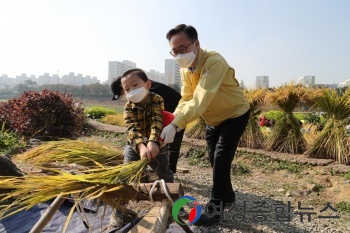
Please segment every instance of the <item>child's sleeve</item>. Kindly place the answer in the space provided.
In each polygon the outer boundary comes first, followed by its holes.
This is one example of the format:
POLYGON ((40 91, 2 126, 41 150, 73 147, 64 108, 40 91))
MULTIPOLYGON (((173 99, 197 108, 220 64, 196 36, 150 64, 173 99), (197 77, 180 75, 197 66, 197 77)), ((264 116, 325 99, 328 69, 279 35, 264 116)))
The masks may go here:
POLYGON ((164 109, 164 101, 162 97, 158 95, 155 95, 152 102, 153 102, 152 107, 152 119, 151 130, 150 135, 148 140, 151 141, 157 142, 159 146, 160 144, 160 134, 163 128, 163 117, 162 112, 164 109))
POLYGON ((129 102, 125 105, 124 110, 124 116, 125 124, 127 128, 128 141, 129 143, 135 151, 138 151, 137 146, 139 143, 143 143, 143 137, 141 133, 141 129, 139 126, 139 121, 138 123, 136 114, 138 114, 137 111, 135 113, 132 109, 129 103, 129 102))

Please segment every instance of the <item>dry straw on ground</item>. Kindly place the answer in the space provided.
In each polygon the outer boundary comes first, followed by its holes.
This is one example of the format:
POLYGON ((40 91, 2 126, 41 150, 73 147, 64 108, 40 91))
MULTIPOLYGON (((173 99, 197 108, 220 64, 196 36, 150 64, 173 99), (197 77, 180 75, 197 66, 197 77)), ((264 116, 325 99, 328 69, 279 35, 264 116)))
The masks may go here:
MULTIPOLYGON (((11 190, 10 192, 0 195, 0 203, 4 203, 0 206, 0 218, 11 215, 58 196, 69 196, 73 195, 76 199, 76 203, 95 200, 99 203, 103 202, 115 209, 121 201, 126 201, 134 199, 134 195, 130 195, 130 184, 137 185, 140 181, 144 169, 148 161, 144 159, 127 164, 123 164, 121 160, 121 151, 103 145, 96 142, 88 141, 69 140, 59 142, 60 148, 50 150, 46 146, 58 144, 50 143, 44 144, 26 153, 26 159, 32 159, 36 162, 47 160, 42 157, 47 157, 51 161, 59 161, 66 160, 83 165, 93 164, 92 168, 87 167, 87 169, 81 172, 75 171, 74 174, 66 171, 56 170, 51 170, 58 174, 45 176, 37 174, 31 174, 20 177, 0 177, 0 187, 11 190), (113 154, 117 161, 115 166, 106 166, 94 160, 96 159, 110 158, 113 154), (6 201, 11 199, 14 201, 9 204, 6 201), (64 155, 60 154, 61 151, 64 155)), ((71 214, 74 209, 73 207, 71 212, 68 216, 66 226, 70 219, 71 214)))

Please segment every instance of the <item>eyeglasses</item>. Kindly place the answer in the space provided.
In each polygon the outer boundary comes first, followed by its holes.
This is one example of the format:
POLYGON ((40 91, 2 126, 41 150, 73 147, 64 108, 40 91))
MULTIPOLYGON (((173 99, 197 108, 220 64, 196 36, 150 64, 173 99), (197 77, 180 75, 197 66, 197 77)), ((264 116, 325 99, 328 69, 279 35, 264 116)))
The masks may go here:
POLYGON ((192 41, 191 43, 184 47, 179 49, 180 50, 174 51, 175 50, 170 51, 170 54, 173 56, 175 56, 179 54, 183 54, 186 53, 188 47, 196 41, 192 41))

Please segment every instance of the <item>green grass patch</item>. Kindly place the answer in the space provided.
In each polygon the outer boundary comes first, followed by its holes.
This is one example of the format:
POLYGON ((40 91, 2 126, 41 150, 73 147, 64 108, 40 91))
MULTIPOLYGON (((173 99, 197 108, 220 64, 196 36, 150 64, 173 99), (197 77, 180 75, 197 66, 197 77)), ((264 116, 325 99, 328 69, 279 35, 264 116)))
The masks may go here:
POLYGON ((186 154, 185 156, 186 158, 187 156, 189 165, 197 165, 206 167, 210 166, 210 161, 209 163, 208 157, 204 157, 207 155, 207 151, 205 147, 191 147, 187 153, 186 154))
POLYGON ((236 175, 240 176, 250 174, 251 172, 250 168, 247 165, 240 162, 237 162, 232 164, 232 172, 235 176, 236 175))
POLYGON ((106 116, 107 115, 113 115, 113 114, 117 115, 118 113, 118 111, 109 108, 97 106, 91 108, 87 107, 85 109, 85 115, 89 118, 96 119, 100 119, 106 116))
POLYGON ((251 160, 252 164, 257 167, 261 168, 263 172, 267 173, 271 173, 277 170, 286 170, 291 173, 297 174, 301 174, 301 171, 302 173, 304 167, 301 165, 297 163, 293 163, 289 162, 281 161, 274 160, 268 157, 261 154, 255 153, 239 153, 235 156, 238 157, 242 157, 243 159, 247 159, 251 160))
POLYGON ((350 213, 350 203, 348 202, 341 201, 343 202, 336 203, 336 208, 339 209, 337 210, 342 212, 345 213, 350 213))
POLYGON ((348 172, 342 175, 342 177, 346 178, 346 179, 350 180, 350 171, 348 171, 348 172))
POLYGON ((0 153, 6 152, 16 147, 22 146, 26 145, 25 144, 17 134, 8 130, 6 130, 3 123, 0 129, 0 153))

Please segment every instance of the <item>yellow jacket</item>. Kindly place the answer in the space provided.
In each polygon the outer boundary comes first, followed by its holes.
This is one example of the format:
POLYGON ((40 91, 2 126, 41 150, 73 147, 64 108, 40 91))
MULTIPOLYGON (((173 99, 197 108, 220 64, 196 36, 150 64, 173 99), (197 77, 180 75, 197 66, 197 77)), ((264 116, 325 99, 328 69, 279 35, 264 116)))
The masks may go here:
POLYGON ((235 77, 235 72, 233 68, 229 66, 224 58, 217 52, 200 49, 197 65, 193 73, 187 68, 181 68, 180 70, 182 87, 181 85, 181 95, 182 97, 174 113, 176 116, 172 123, 181 128, 185 128, 187 124, 198 118, 200 116, 202 116, 208 125, 216 126, 228 119, 240 116, 247 112, 250 107, 248 102, 244 97, 238 82, 235 77))

